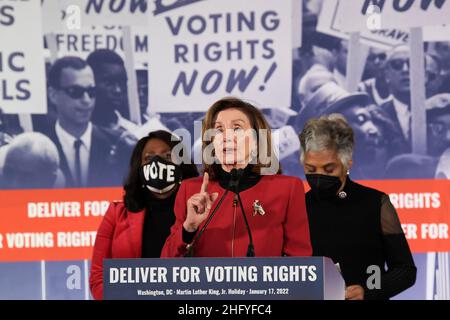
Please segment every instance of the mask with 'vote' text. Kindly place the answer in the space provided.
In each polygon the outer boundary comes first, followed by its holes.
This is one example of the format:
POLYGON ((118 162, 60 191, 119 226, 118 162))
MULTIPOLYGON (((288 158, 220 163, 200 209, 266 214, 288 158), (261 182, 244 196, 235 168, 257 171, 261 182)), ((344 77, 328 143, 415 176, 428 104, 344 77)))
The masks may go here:
POLYGON ((158 156, 155 156, 146 164, 141 167, 140 172, 140 177, 142 185, 146 187, 150 191, 160 194, 165 193, 173 189, 181 180, 181 171, 179 166, 158 156))

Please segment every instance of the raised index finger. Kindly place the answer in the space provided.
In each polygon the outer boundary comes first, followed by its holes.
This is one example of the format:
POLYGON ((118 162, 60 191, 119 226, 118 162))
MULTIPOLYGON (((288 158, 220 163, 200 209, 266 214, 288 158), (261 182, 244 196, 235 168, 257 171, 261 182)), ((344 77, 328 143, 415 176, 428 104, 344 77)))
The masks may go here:
POLYGON ((200 191, 201 193, 206 192, 209 181, 209 176, 207 172, 205 172, 203 178, 203 182, 201 186, 201 190, 200 191))

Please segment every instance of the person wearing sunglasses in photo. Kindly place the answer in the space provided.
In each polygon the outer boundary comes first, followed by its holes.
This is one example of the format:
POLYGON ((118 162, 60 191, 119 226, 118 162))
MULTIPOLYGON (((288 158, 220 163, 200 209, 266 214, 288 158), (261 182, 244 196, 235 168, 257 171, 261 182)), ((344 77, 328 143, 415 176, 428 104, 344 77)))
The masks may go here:
MULTIPOLYGON (((391 157, 399 154, 410 153, 412 149, 411 140, 411 93, 410 89, 411 84, 410 79, 410 56, 409 47, 402 45, 394 48, 387 57, 385 71, 386 79, 392 95, 391 99, 380 106, 380 110, 385 114, 391 125, 387 133, 390 141, 392 141, 389 152, 391 157)), ((425 83, 435 80, 436 75, 433 71, 433 60, 429 55, 425 55, 425 83)))
POLYGON ((59 152, 61 169, 64 174, 67 187, 108 186, 116 184, 122 180, 120 174, 115 166, 114 153, 110 139, 95 125, 90 122, 95 103, 95 96, 96 90, 93 72, 90 66, 83 59, 76 57, 67 56, 58 60, 52 65, 48 76, 49 84, 48 93, 50 101, 55 105, 57 114, 56 124, 49 133, 49 137, 55 144, 59 152))
POLYGON ((374 104, 378 106, 386 102, 391 98, 389 88, 386 82, 385 75, 385 64, 387 56, 386 52, 380 49, 376 48, 370 48, 365 67, 363 75, 363 80, 358 87, 358 91, 366 93, 370 98, 370 103, 374 104))

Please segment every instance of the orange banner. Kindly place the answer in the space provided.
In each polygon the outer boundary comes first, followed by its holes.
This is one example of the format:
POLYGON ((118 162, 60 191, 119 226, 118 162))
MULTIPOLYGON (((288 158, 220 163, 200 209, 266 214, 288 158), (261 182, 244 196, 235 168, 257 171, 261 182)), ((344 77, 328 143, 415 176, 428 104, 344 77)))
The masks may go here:
POLYGON ((85 189, 32 190, 0 191, 1 206, 0 213, 0 261, 68 260, 90 259, 91 257, 97 229, 110 202, 116 200, 122 200, 122 188, 87 188, 85 189))
MULTIPOLYGON (((116 200, 122 200, 122 188, 88 188, 86 189, 29 190, 0 191, 0 198, 2 202, 0 212, 0 261, 72 260, 90 259, 97 229, 110 202, 116 200)), ((450 199, 450 180, 387 180, 385 181, 362 181, 361 184, 371 187, 389 194, 391 201, 397 209, 403 229, 413 252, 444 251, 450 251, 449 227, 450 223, 449 203, 450 199)))
POLYGON ((450 212, 449 208, 450 194, 450 180, 387 180, 385 181, 363 181, 362 184, 387 193, 390 197, 392 203, 396 209, 401 223, 412 252, 446 252, 450 251, 449 227, 450 223, 450 212))

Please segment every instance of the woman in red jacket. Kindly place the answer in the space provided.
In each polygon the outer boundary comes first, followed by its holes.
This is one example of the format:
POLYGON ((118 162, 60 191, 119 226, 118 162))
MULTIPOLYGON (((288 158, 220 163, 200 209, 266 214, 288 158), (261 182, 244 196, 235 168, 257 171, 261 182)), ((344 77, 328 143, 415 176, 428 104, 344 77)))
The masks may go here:
POLYGON ((90 277, 90 288, 94 299, 101 299, 103 295, 103 259, 110 258, 145 258, 160 257, 161 250, 175 220, 173 210, 175 198, 181 179, 199 176, 195 166, 186 164, 178 166, 172 162, 171 153, 172 148, 180 142, 168 132, 164 131, 155 131, 138 141, 132 153, 129 174, 124 186, 124 195, 123 202, 115 202, 111 203, 98 230, 93 253, 90 277))
POLYGON ((299 256, 310 256, 312 251, 311 247, 303 184, 298 178, 275 174, 278 170, 278 163, 272 151, 270 129, 268 124, 261 112, 251 104, 235 98, 225 98, 213 104, 207 112, 203 125, 203 149, 204 177, 184 180, 177 195, 174 208, 176 221, 162 251, 162 257, 194 256, 201 257, 280 256, 284 255, 299 256), (207 219, 219 202, 221 206, 212 218, 207 219), (232 176, 233 169, 238 169, 239 180, 232 176), (225 192, 231 189, 239 192, 241 202, 234 192, 225 192), (253 248, 249 246, 250 236, 253 240, 253 248))

